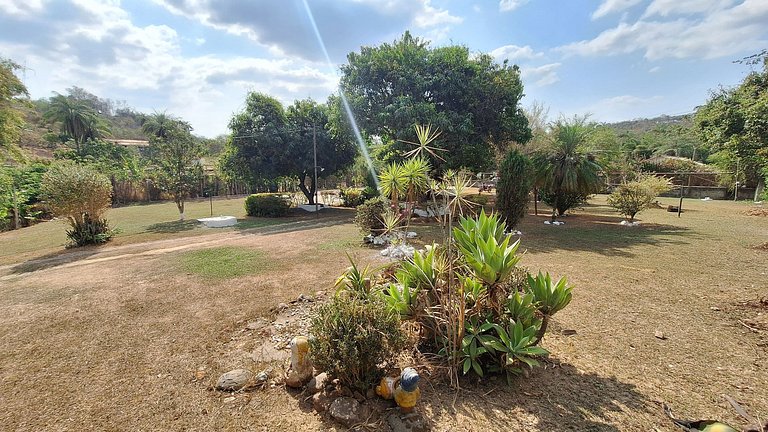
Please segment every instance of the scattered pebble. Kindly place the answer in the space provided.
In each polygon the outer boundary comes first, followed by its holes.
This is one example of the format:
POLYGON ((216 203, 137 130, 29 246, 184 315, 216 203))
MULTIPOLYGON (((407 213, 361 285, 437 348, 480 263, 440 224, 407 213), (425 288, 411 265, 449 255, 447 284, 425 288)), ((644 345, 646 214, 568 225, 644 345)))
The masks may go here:
POLYGON ((660 330, 656 330, 654 334, 654 335, 657 339, 664 340, 668 339, 666 335, 661 331, 660 330))

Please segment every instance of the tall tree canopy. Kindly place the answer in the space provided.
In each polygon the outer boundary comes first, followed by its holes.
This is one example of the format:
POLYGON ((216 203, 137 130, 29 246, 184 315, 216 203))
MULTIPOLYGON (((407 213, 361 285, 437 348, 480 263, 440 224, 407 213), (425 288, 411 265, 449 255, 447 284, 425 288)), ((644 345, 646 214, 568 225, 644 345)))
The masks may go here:
POLYGON ((0 163, 7 157, 18 159, 22 158, 22 154, 18 146, 18 142, 21 134, 22 127, 24 123, 22 114, 16 106, 24 97, 28 95, 27 90, 23 83, 16 77, 15 71, 19 69, 19 65, 9 60, 0 58, 0 163))
POLYGON ((763 58, 763 70, 750 73, 738 87, 728 89, 724 88, 714 92, 706 104, 699 108, 696 114, 696 124, 703 140, 711 145, 718 152, 711 157, 722 167, 729 171, 735 171, 738 163, 740 177, 750 184, 764 183, 764 179, 768 174, 768 58, 763 58))
POLYGON ((319 104, 312 100, 301 100, 284 109, 281 103, 270 96, 258 93, 251 93, 247 96, 245 110, 234 115, 230 123, 232 134, 231 142, 224 156, 224 165, 235 171, 247 169, 248 174, 240 176, 252 179, 273 180, 282 176, 298 176, 300 188, 312 205, 316 188, 314 181, 314 140, 317 146, 318 177, 333 175, 353 163, 357 148, 347 134, 332 127, 329 121, 330 104, 335 103, 332 98, 328 104, 319 104))
POLYGON ((511 142, 526 143, 532 136, 519 102, 524 93, 518 67, 506 64, 498 65, 490 55, 471 55, 467 47, 457 46, 430 48, 427 43, 406 32, 400 40, 375 47, 363 47, 359 53, 349 53, 347 65, 342 66, 341 88, 348 98, 361 129, 368 135, 381 137, 384 144, 382 157, 388 161, 399 159, 413 147, 401 140, 414 141, 413 125, 418 124, 430 124, 444 132, 434 144, 444 149, 445 161, 432 159, 438 169, 466 167, 476 171, 486 170, 493 164, 494 150, 503 152, 511 142))

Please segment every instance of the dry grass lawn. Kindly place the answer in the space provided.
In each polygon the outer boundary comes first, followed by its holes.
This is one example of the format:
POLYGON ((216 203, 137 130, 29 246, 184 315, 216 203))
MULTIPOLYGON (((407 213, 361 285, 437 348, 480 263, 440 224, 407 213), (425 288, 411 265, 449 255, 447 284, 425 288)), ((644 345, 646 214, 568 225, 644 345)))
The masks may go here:
MULTIPOLYGON (((267 365, 253 363, 248 353, 258 341, 244 329, 247 322, 272 315, 275 305, 328 288, 347 265, 345 250, 363 261, 382 262, 376 250, 361 247, 349 213, 338 210, 324 216, 250 230, 182 236, 106 246, 83 253, 79 251, 37 253, 30 251, 20 258, 6 255, 0 270, 0 421, 3 430, 56 431, 111 430, 141 431, 168 430, 329 430, 337 426, 312 412, 303 395, 276 388, 239 394, 233 403, 210 387, 221 373, 240 366, 260 370, 267 365), (220 248, 234 260, 263 259, 246 275, 226 273, 236 265, 200 272, 195 264, 211 248, 220 248), (41 262, 24 257, 50 255, 41 262), (232 349, 234 339, 246 341, 232 349)), ((741 203, 687 200, 682 218, 658 208, 640 214, 641 227, 618 226, 620 219, 599 197, 558 227, 544 225, 545 216, 527 216, 521 226, 525 267, 567 276, 576 287, 572 305, 556 316, 543 345, 553 353, 547 365, 507 386, 505 379, 465 380, 460 394, 433 380, 424 383, 421 409, 436 430, 673 431, 658 402, 668 403, 680 417, 721 419, 737 425, 744 423, 720 395, 731 395, 751 413, 768 419, 768 328, 759 328, 760 298, 768 296, 768 251, 757 247, 768 242, 768 218, 748 215, 749 206, 741 203), (653 337, 656 330, 665 333, 666 341, 653 337)), ((3 249, 16 247, 24 232, 0 235, 3 249)), ((438 235, 438 228, 417 226, 425 239, 438 235)))

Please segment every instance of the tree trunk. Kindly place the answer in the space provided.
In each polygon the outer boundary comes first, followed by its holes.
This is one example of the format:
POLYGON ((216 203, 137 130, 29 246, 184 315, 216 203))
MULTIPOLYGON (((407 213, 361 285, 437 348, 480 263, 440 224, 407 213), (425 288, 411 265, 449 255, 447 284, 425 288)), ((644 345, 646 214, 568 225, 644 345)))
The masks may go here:
POLYGON ((307 173, 301 173, 299 177, 299 187, 302 192, 308 200, 309 205, 315 205, 315 200, 314 202, 315 196, 316 186, 314 183, 314 178, 310 176, 310 188, 308 189, 305 183, 307 177, 307 173))
POLYGON ((755 191, 754 200, 752 201, 756 202, 759 201, 762 195, 763 191, 765 187, 765 179, 762 177, 760 177, 757 184, 755 191))
POLYGON ((18 196, 14 187, 12 191, 13 201, 13 211, 14 229, 18 230, 21 226, 20 221, 18 201, 18 196))
POLYGON ((554 222, 557 218, 558 214, 559 198, 558 193, 555 193, 554 196, 552 213, 551 220, 554 222))

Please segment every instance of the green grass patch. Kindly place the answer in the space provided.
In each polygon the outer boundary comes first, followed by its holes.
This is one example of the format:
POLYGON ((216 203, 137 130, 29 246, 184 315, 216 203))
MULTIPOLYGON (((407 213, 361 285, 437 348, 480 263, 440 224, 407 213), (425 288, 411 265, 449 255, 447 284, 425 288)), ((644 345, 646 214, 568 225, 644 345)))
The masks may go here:
MULTIPOLYGON (((105 215, 111 226, 119 231, 107 246, 141 243, 150 241, 195 236, 228 231, 238 231, 291 222, 296 218, 254 218, 246 216, 242 198, 221 198, 213 201, 213 215, 231 215, 238 218, 238 223, 235 227, 217 228, 206 228, 195 219, 210 216, 210 203, 206 200, 196 200, 188 202, 186 206, 187 221, 180 221, 176 205, 171 202, 144 204, 138 204, 110 209, 105 215)), ((68 228, 67 222, 56 220, 39 224, 19 230, 0 233, 0 265, 11 264, 63 252, 67 241, 65 233, 68 228)))
POLYGON ((180 254, 179 260, 182 271, 200 276, 209 279, 227 279, 250 275, 260 274, 277 267, 275 262, 263 251, 240 247, 227 246, 189 251, 180 254))

